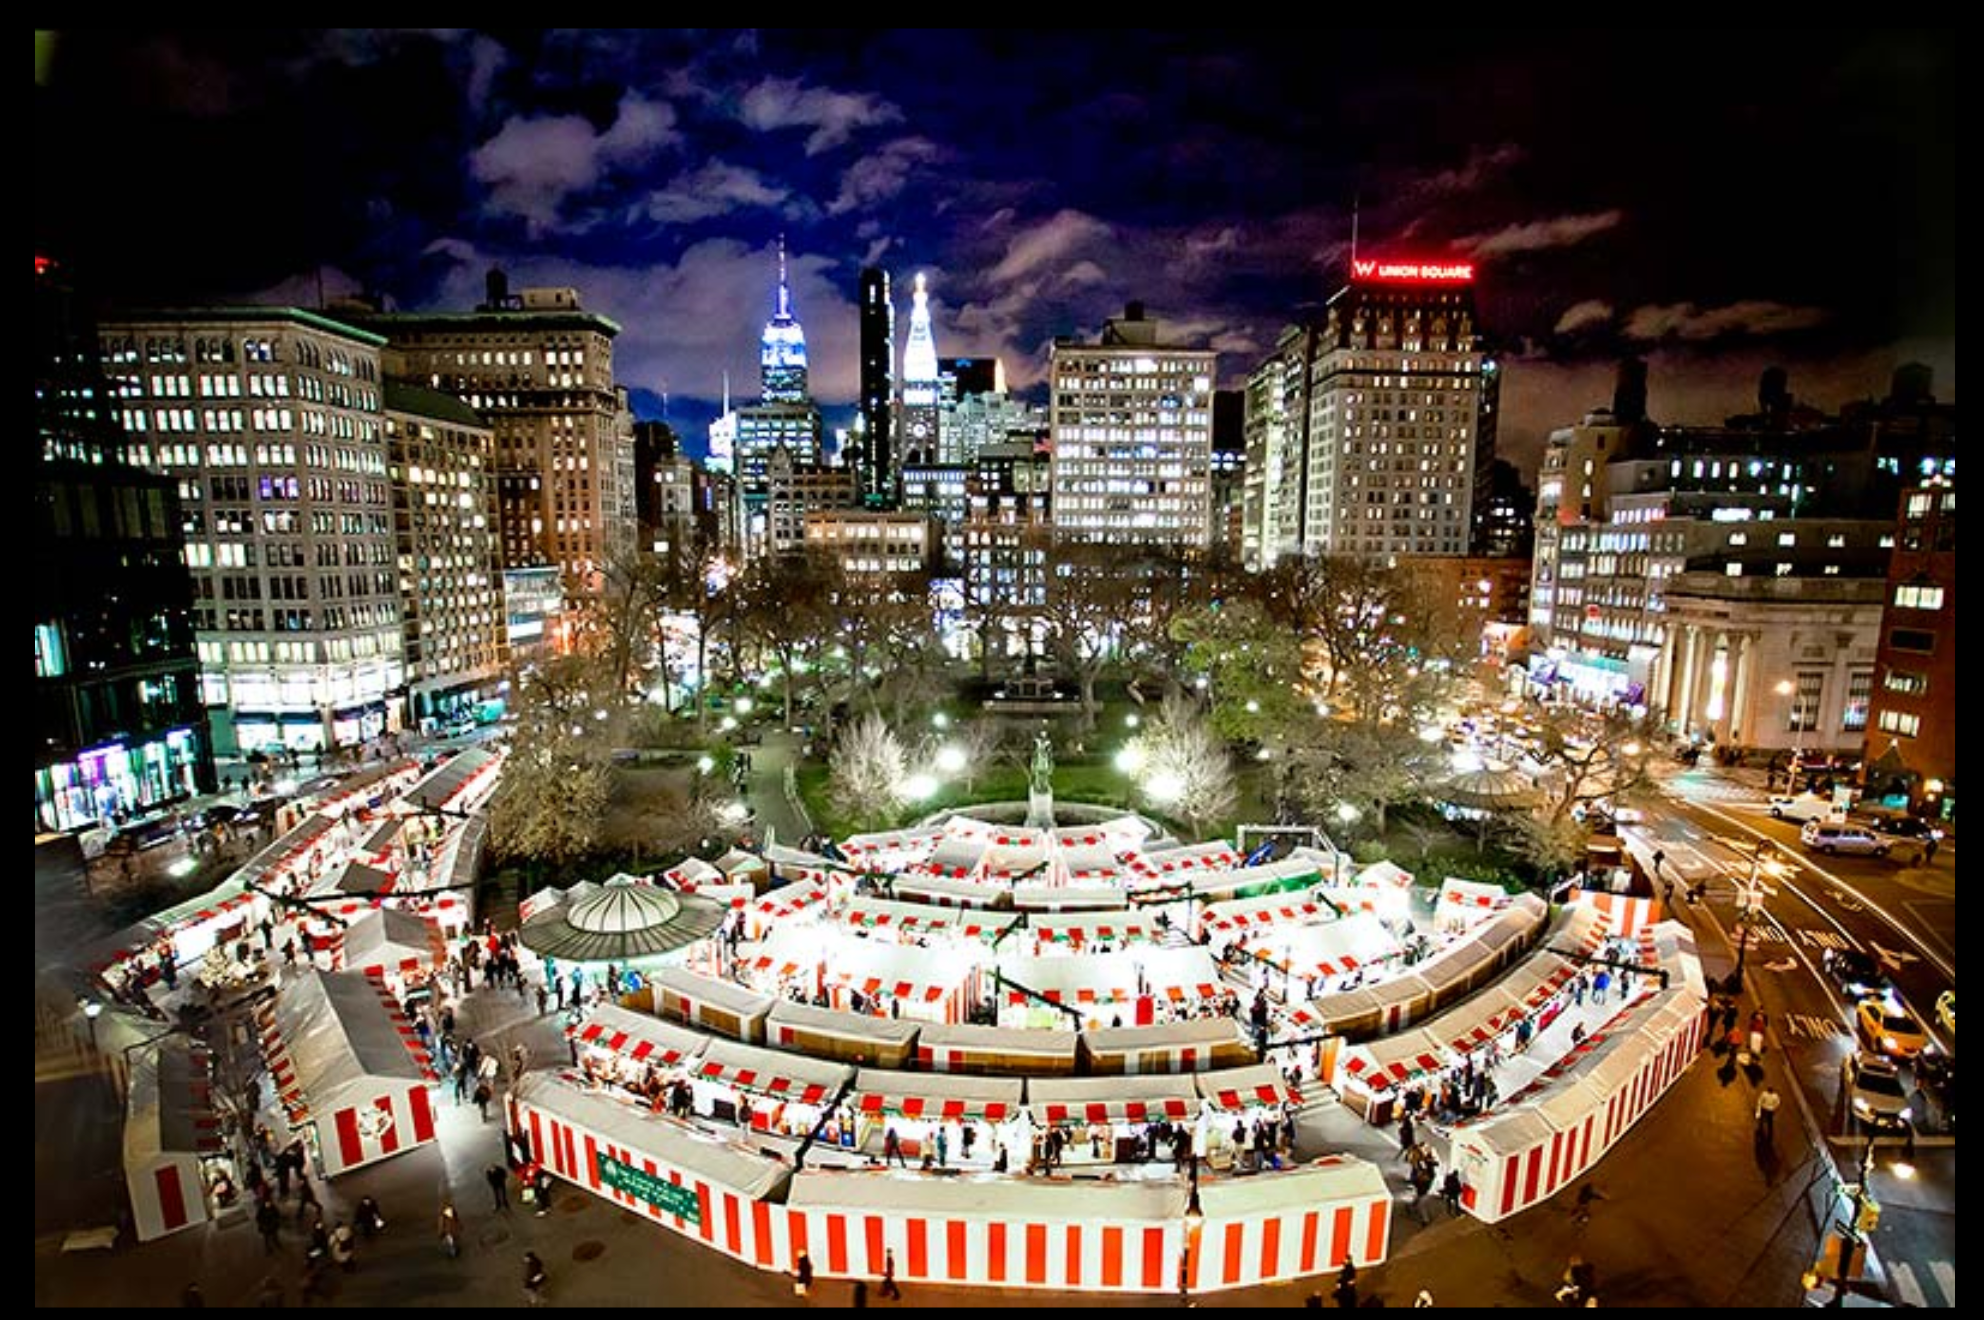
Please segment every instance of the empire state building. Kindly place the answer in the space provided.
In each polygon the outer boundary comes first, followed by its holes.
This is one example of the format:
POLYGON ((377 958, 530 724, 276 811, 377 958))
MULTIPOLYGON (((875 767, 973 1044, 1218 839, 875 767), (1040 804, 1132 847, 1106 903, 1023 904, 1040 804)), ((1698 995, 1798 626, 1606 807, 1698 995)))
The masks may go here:
POLYGON ((782 238, 779 244, 779 274, 774 315, 765 325, 761 337, 761 380, 762 400, 767 403, 804 403, 809 401, 808 369, 804 330, 793 313, 784 243, 782 238))

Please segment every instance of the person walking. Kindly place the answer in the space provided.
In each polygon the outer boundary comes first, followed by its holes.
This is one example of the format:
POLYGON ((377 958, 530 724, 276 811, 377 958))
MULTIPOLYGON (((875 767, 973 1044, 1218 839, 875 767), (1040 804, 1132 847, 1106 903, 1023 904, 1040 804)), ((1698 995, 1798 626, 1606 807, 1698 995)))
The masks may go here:
POLYGON ((907 1169, 907 1164, 900 1136, 892 1126, 885 1129, 884 1144, 884 1166, 893 1161, 907 1169))
POLYGON ((1401 1119, 1399 1127, 1399 1135, 1401 1156, 1409 1160, 1416 1144, 1414 1124, 1409 1113, 1401 1119))
POLYGON ((940 1126, 937 1131, 934 1140, 936 1159, 936 1163, 939 1168, 947 1167, 949 1144, 947 1130, 940 1126))
POLYGON ((550 1213, 552 1198, 552 1176, 546 1168, 539 1166, 532 1184, 536 1217, 545 1217, 550 1213))
POLYGON ((1333 1291, 1333 1299, 1338 1307, 1344 1309, 1354 1309, 1358 1306, 1357 1271, 1354 1261, 1346 1260, 1337 1278, 1333 1291))
POLYGON ((1773 1140, 1775 1115, 1781 1103, 1781 1096, 1767 1083, 1758 1094, 1755 1109, 1756 1132, 1759 1138, 1767 1143, 1773 1140))
POLYGON ((355 1271, 355 1240, 352 1230, 344 1220, 340 1219, 330 1235, 330 1254, 332 1261, 347 1273, 355 1271))
POLYGON ((255 1216, 255 1224, 264 1241, 265 1254, 274 1255, 278 1252, 281 1216, 279 1211, 273 1202, 265 1199, 259 1204, 255 1216))
POLYGON ((1441 1193, 1449 1208, 1450 1214, 1456 1216, 1460 1214, 1464 1187, 1457 1169, 1450 1167, 1441 1183, 1441 1193))
POLYGON ((507 1212, 510 1208, 507 1187, 508 1172, 500 1165, 491 1163, 485 1171, 485 1178, 492 1192, 493 1210, 507 1212))
POLYGON ((802 1248, 797 1255, 793 1272, 795 1296, 804 1298, 809 1296, 814 1276, 814 1270, 809 1253, 802 1248))
POLYGON ((321 1205, 307 1173, 299 1168, 297 1175, 299 1200, 298 1207, 298 1221, 300 1225, 321 1214, 321 1205))
POLYGON ((525 1251, 523 1257, 523 1285, 528 1305, 536 1308, 545 1304, 544 1292, 547 1282, 547 1271, 541 1258, 533 1251, 525 1251))
POLYGON ((438 1235, 443 1249, 450 1259, 458 1258, 460 1250, 460 1226, 458 1214, 450 1199, 443 1199, 438 1218, 438 1235))
POLYGON ((1579 1226, 1590 1224, 1592 1205, 1598 1200, 1605 1199, 1592 1182, 1586 1182, 1580 1188, 1575 1198, 1574 1223, 1579 1226))
POLYGON ((489 1118, 488 1106, 493 1096, 491 1088, 487 1080, 478 1080, 473 1095, 473 1099, 479 1111, 481 1121, 486 1124, 489 1118))
POLYGON ((544 985, 540 983, 535 990, 535 995, 538 1017, 544 1017, 548 1011, 549 995, 544 985))
POLYGON ((899 1301, 903 1297, 896 1281, 896 1262, 892 1247, 885 1250, 884 1262, 879 1295, 886 1299, 899 1301))

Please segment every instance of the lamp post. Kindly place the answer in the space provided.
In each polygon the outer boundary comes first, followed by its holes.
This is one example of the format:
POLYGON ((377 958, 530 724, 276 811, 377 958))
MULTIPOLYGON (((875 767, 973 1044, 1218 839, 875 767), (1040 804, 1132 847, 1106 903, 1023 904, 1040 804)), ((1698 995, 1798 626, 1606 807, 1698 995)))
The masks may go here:
POLYGON ((99 1047, 97 1029, 97 1020, 103 1010, 103 1005, 97 1001, 86 999, 79 1004, 88 1027, 92 1056, 99 1054, 99 1047))
POLYGON ((1790 679, 1779 680, 1773 690, 1790 704, 1787 713, 1787 725, 1793 734, 1794 742, 1786 792, 1797 793, 1797 781, 1802 754, 1803 711, 1793 700, 1795 685, 1790 679))
POLYGON ((1198 1155, 1195 1149, 1189 1163, 1188 1200, 1183 1219, 1185 1234, 1179 1262, 1178 1286, 1181 1305, 1188 1307, 1193 1305, 1191 1298, 1191 1265, 1205 1217, 1200 1200, 1199 1187, 1198 1155))
MULTIPOLYGON (((1751 926, 1764 909, 1766 897, 1775 892, 1761 882, 1760 874, 1764 869, 1765 852, 1774 845, 1760 842, 1753 852, 1752 863, 1748 876, 1739 889, 1740 921, 1738 952, 1735 977, 1739 993, 1743 985, 1745 964, 1751 926)), ((1774 866, 1769 873, 1775 874, 1774 866)))
MULTIPOLYGON (((1848 1189, 1848 1201, 1851 1213, 1842 1232, 1833 1295, 1827 1304, 1829 1308, 1843 1308, 1856 1251, 1871 1233, 1879 1215, 1879 1204, 1869 1195, 1869 1182, 1874 1165, 1873 1154, 1876 1137, 1869 1135, 1861 1151, 1858 1169, 1858 1182, 1848 1189)), ((1894 1165, 1895 1174, 1905 1180, 1914 1176, 1914 1166, 1905 1160, 1894 1165)), ((1908 1138, 1912 1147, 1912 1129, 1908 1138)))

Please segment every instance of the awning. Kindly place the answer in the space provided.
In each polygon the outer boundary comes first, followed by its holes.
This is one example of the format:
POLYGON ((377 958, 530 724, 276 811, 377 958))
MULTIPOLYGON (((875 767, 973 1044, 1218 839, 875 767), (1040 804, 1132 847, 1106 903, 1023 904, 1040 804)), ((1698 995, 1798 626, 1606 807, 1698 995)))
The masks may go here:
POLYGON ((581 1043, 610 1051, 636 1061, 650 1061, 659 1066, 672 1066, 700 1056, 708 1044, 706 1037, 608 1003, 596 1009, 588 1020, 566 1031, 567 1036, 581 1043))
POLYGON ((860 1113, 874 1116, 896 1113, 906 1118, 954 1121, 975 1120, 999 1123, 1017 1116, 1021 1109, 1022 1082, 1018 1079, 989 1078, 950 1074, 915 1073, 863 1068, 858 1075, 853 1102, 860 1113))
POLYGON ((1201 1098, 1229 1112, 1260 1106, 1277 1106, 1302 1103, 1300 1094, 1286 1082, 1279 1069, 1269 1063, 1196 1074, 1194 1080, 1201 1098))
POLYGON ((1029 1108, 1037 1122, 1050 1125, 1072 1122, 1103 1123, 1140 1123, 1163 1119, 1183 1122, 1196 1116, 1202 1106, 1191 1075, 1161 1075, 1070 1079, 1033 1079, 1028 1082, 1029 1108))

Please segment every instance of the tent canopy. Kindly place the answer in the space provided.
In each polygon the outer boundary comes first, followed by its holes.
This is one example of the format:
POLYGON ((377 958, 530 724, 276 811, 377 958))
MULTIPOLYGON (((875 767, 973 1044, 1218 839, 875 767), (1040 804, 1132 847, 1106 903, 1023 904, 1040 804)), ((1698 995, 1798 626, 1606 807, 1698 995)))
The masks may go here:
POLYGON ((944 1073, 911 1072, 862 1067, 858 1072, 852 1102, 858 1111, 867 1114, 900 1114, 909 1118, 955 1120, 974 1119, 1002 1123, 1021 1112, 1023 1080, 944 1073))
POLYGON ((790 1177, 789 1165, 732 1144, 712 1141, 693 1134, 675 1122, 619 1102, 550 1072, 528 1072, 511 1091, 519 1103, 582 1127, 620 1147, 637 1152, 753 1200, 774 1196, 790 1177))
POLYGON ((776 1003, 772 998, 727 981, 709 977, 678 967, 664 967, 656 970, 650 979, 658 995, 664 991, 726 1011, 746 1020, 763 1019, 776 1003))
POLYGON ((912 1043, 917 1035, 917 1022, 842 1011, 782 1000, 772 1010, 767 1021, 768 1028, 775 1034, 781 1027, 814 1034, 827 1035, 854 1042, 899 1049, 912 1043))
POLYGON ((712 1037, 691 1072, 701 1080, 728 1085, 738 1090, 782 1100, 817 1105, 831 1099, 854 1074, 850 1067, 799 1055, 779 1052, 712 1037))
POLYGON ((1072 945, 1090 945, 1102 942, 1154 941, 1160 936, 1153 914, 1145 910, 1117 908, 1074 915, 1037 916, 1029 919, 1029 926, 1037 941, 1044 943, 1060 943, 1072 945))
POLYGON ((1194 1074, 1193 1078, 1201 1099, 1227 1111, 1238 1111, 1257 1105, 1275 1106, 1300 1103, 1300 1094, 1287 1083, 1279 1068, 1268 1063, 1194 1074))
POLYGON ((921 1026, 918 1039, 919 1049, 941 1055, 947 1051, 993 1055, 1074 1061, 1080 1036, 1077 1032, 1045 1029, 1024 1029, 962 1024, 929 1024, 921 1026))
POLYGON ((1036 1122, 1045 1125, 1073 1122, 1146 1122, 1162 1118, 1187 1122, 1200 1112, 1200 1098, 1192 1074, 1102 1077, 1098 1078, 1037 1078, 1027 1081, 1029 1109, 1036 1122))
POLYGON ((351 921, 345 930, 344 959, 347 968, 363 969, 375 966, 397 969, 410 961, 431 965, 444 960, 435 928, 419 915, 394 906, 381 906, 363 914, 351 921))
POLYGON ((415 809, 433 810, 446 806, 483 771, 500 761, 500 754, 482 747, 464 749, 435 768, 413 786, 401 799, 404 804, 415 809))
POLYGON ((992 939, 1019 919, 1011 912, 990 912, 980 909, 963 909, 952 906, 895 901, 866 897, 855 897, 838 914, 841 923, 856 929, 889 930, 970 938, 992 939))
POLYGON ((1210 953, 1201 947, 1171 949, 1151 948, 1078 957, 1009 955, 999 958, 999 973, 1007 980, 1057 1002, 1072 1004, 1086 1002, 1128 1002, 1138 995, 1139 971, 1153 995, 1178 1000, 1211 998, 1219 994, 1222 986, 1210 953))
POLYGON ((581 1043, 609 1050, 637 1061, 650 1061, 662 1067, 699 1059, 711 1039, 701 1033, 611 1004, 601 1004, 583 1022, 567 1029, 567 1035, 581 1043))
POLYGON ((127 1169, 140 1169, 162 1156, 219 1154, 224 1148, 220 1123, 212 1107, 210 1061, 205 1049, 197 1049, 184 1037, 170 1036, 131 1052, 123 1152, 127 1169))
POLYGON ((1082 1037, 1091 1054, 1106 1055, 1189 1049, 1209 1051, 1220 1046, 1247 1045, 1247 1037, 1239 1021, 1223 1015, 1190 1019, 1141 1027, 1097 1028, 1084 1031, 1082 1037))
POLYGON ((321 1111, 337 1108, 337 1099, 353 1087, 369 1092, 383 1082, 420 1084, 434 1077, 413 1031, 391 1001, 383 985, 356 973, 320 973, 312 971, 286 981, 264 1015, 264 1045, 280 1091, 289 1102, 321 1111))
POLYGON ((1261 958, 1295 975, 1334 977, 1381 963, 1401 952, 1399 942, 1373 913, 1355 912, 1334 922, 1278 928, 1271 932, 1243 937, 1243 947, 1252 956, 1261 958))

